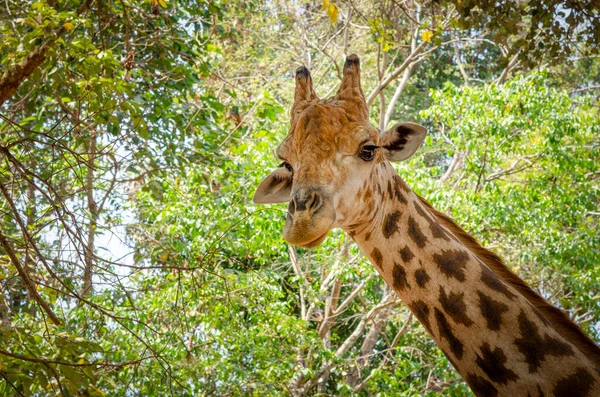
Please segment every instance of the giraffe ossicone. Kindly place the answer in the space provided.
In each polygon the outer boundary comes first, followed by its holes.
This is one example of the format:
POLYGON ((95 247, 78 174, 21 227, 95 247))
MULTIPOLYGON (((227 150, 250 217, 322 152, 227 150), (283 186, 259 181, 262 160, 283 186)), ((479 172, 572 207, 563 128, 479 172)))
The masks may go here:
POLYGON ((316 95, 309 70, 303 66, 296 71, 296 86, 289 133, 276 150, 282 163, 257 188, 254 197, 256 203, 289 203, 283 237, 291 244, 308 248, 319 245, 332 228, 343 228, 369 257, 379 273, 411 310, 472 389, 477 396, 600 396, 600 349, 560 310, 550 305, 507 269, 497 256, 483 248, 447 216, 437 211, 411 190, 389 162, 407 160, 418 149, 427 133, 426 128, 414 123, 400 123, 381 133, 369 123, 367 106, 360 82, 360 61, 355 54, 346 58, 342 82, 335 96, 321 101, 316 95))

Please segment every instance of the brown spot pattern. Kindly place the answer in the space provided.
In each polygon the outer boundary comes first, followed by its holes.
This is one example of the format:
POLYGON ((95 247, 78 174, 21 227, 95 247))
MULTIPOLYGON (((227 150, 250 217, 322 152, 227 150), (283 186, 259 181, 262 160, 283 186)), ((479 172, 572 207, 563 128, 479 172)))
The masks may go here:
POLYGON ((491 381, 502 384, 506 384, 519 378, 516 373, 506 367, 507 358, 502 349, 496 347, 493 351, 488 343, 486 341, 481 347, 481 356, 477 355, 476 363, 481 368, 491 381))
POLYGON ((398 221, 400 218, 401 214, 399 211, 395 211, 386 215, 383 223, 382 232, 385 238, 388 239, 395 233, 398 231, 398 221))
POLYGON ((591 396, 590 394, 594 381, 593 377, 585 368, 578 368, 575 373, 558 381, 553 391, 555 397, 584 397, 591 396))
POLYGON ((445 316, 439 309, 435 308, 435 317, 439 332, 440 338, 446 339, 449 345, 450 349, 457 359, 462 359, 464 348, 463 344, 454 334, 445 316))
POLYGON ((408 304, 410 309, 414 314, 418 320, 425 328, 430 334, 432 334, 429 319, 429 314, 430 310, 427 304, 424 301, 418 300, 408 304))
POLYGON ((412 216, 409 216, 408 221, 408 233, 411 238, 419 248, 423 248, 426 244, 427 240, 425 236, 420 229, 417 223, 412 216))
POLYGON ((371 188, 369 187, 367 187, 365 193, 364 191, 363 201, 368 201, 372 198, 373 194, 371 188))
POLYGON ((394 194, 393 189, 392 182, 393 181, 389 180, 387 185, 387 189, 388 197, 390 200, 393 198, 394 194))
POLYGON ((561 356, 574 354, 571 346, 557 339, 547 335, 544 337, 541 336, 537 325, 529 319, 522 310, 518 317, 519 326, 521 334, 521 338, 515 340, 515 344, 519 350, 525 357, 525 359, 528 364, 530 373, 536 372, 547 355, 554 356, 561 356))
POLYGON ((492 270, 485 265, 481 265, 482 271, 481 279, 485 285, 494 290, 502 294, 511 299, 515 298, 515 294, 513 294, 499 276, 495 274, 492 270))
POLYGON ((451 241, 447 233, 444 229, 435 219, 432 214, 427 211, 424 206, 419 203, 415 202, 414 206, 417 213, 422 217, 428 221, 431 232, 434 238, 442 239, 447 241, 451 241))
POLYGON ((493 384, 486 379, 480 376, 471 373, 466 376, 466 380, 475 395, 480 396, 490 397, 494 397, 498 396, 498 391, 493 384))
POLYGON ((533 308, 534 312, 539 319, 545 324, 550 326, 551 324, 547 318, 545 317, 544 316, 537 308, 533 308))
POLYGON ((374 248, 371 253, 370 256, 378 267, 381 268, 382 268, 383 262, 383 257, 380 250, 376 248, 374 248))
POLYGON ((499 330, 502 323, 502 314, 508 310, 508 306, 501 302, 496 301, 490 297, 486 295, 480 291, 478 291, 480 309, 483 317, 486 320, 488 329, 495 331, 499 330))
POLYGON ((545 397, 545 395, 539 384, 538 386, 538 396, 536 397, 545 397))
POLYGON ((424 288, 430 279, 429 275, 427 273, 424 269, 417 269, 415 272, 415 279, 417 283, 420 288, 424 288))
POLYGON ((440 254, 434 254, 433 259, 442 273, 448 277, 452 277, 460 281, 465 281, 465 271, 466 263, 469 259, 469 256, 466 252, 458 250, 442 250, 440 254))
POLYGON ((375 204, 375 202, 376 201, 372 200, 368 202, 365 210, 365 214, 368 214, 373 213, 374 208, 375 204))
POLYGON ((444 310, 456 323, 460 323, 466 326, 471 326, 474 322, 466 315, 466 305, 464 301, 464 293, 458 293, 456 294, 452 292, 447 296, 444 289, 441 285, 439 290, 440 296, 440 302, 444 310))
POLYGON ((410 288, 408 281, 406 272, 404 268, 400 265, 394 262, 394 266, 392 272, 394 286, 398 291, 402 291, 406 288, 410 288))
POLYGON ((433 222, 429 225, 433 237, 435 238, 442 239, 447 241, 451 241, 446 231, 437 223, 433 222))
POLYGON ((426 219, 430 222, 432 221, 432 219, 430 215, 429 215, 421 204, 417 202, 414 202, 414 206, 417 213, 422 217, 426 219))
POLYGON ((405 184, 397 174, 395 174, 393 178, 394 198, 395 196, 396 200, 400 202, 400 203, 407 204, 407 200, 402 193, 403 187, 405 184))
POLYGON ((401 190, 407 194, 411 192, 410 188, 408 186, 402 179, 398 174, 394 174, 394 181, 395 185, 399 187, 401 190))
POLYGON ((414 255, 408 246, 406 246, 399 251, 402 261, 406 263, 412 259, 413 257, 414 259, 414 255))

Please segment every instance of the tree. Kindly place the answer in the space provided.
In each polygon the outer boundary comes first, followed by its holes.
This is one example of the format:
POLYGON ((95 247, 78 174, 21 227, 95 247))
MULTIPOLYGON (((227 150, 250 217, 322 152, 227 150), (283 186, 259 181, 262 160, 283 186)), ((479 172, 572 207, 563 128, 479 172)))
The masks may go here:
MULTIPOLYGON (((421 154, 399 169, 409 184, 492 248, 547 297, 595 332, 597 289, 598 113, 592 96, 598 83, 597 60, 566 58, 540 73, 530 73, 533 49, 517 53, 518 32, 502 37, 502 29, 489 23, 494 10, 483 11, 477 21, 463 16, 470 2, 354 2, 254 1, 234 3, 148 0, 7 2, 1 9, 0 73, 3 99, 0 108, 0 394, 181 395, 364 395, 378 393, 413 395, 466 395, 467 387, 403 305, 393 296, 347 236, 336 231, 314 252, 286 247, 281 237, 283 208, 257 208, 248 203, 265 170, 277 164, 270 151, 287 132, 294 69, 302 63, 311 68, 319 95, 324 98, 336 90, 344 55, 354 52, 361 54, 364 90, 370 98, 372 123, 381 126, 403 120, 426 122, 431 134, 421 154)), ((570 36, 586 48, 585 36, 570 36)), ((520 16, 527 23, 531 4, 520 16)))
POLYGON ((598 55, 600 48, 600 9, 594 0, 577 1, 571 0, 529 1, 513 1, 509 0, 495 1, 458 1, 443 1, 442 4, 452 4, 459 14, 458 23, 464 28, 476 29, 492 33, 494 41, 508 48, 506 63, 515 62, 517 58, 531 66, 544 62, 554 62, 567 59, 573 54, 588 56, 598 55))
POLYGON ((197 88, 200 78, 207 78, 207 63, 201 60, 210 52, 210 41, 217 33, 219 9, 213 5, 181 2, 172 8, 163 1, 135 2, 121 0, 116 2, 72 1, 7 2, 2 8, 1 80, 2 96, 0 187, 2 195, 2 232, 0 236, 3 278, 1 316, 8 331, 2 335, 6 369, 2 374, 7 389, 17 393, 39 392, 74 393, 82 387, 93 393, 98 371, 136 364, 122 362, 94 341, 79 339, 85 324, 79 322, 74 306, 83 305, 132 332, 123 318, 116 318, 112 308, 95 302, 92 292, 120 284, 113 257, 100 254, 97 238, 121 223, 127 189, 132 181, 139 181, 147 174, 218 156, 204 141, 227 124, 220 104, 197 88), (201 136, 194 133, 201 129, 209 133, 201 136))

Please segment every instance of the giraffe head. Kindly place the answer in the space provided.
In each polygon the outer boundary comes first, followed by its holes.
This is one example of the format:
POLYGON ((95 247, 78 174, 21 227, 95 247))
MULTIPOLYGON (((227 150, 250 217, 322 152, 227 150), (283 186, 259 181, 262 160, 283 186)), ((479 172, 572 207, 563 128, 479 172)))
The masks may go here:
POLYGON ((326 100, 320 99, 315 95, 309 70, 301 66, 295 73, 296 86, 291 115, 291 127, 287 136, 277 149, 277 155, 283 163, 258 186, 254 196, 255 203, 276 203, 289 202, 284 237, 289 243, 308 248, 316 246, 324 240, 328 231, 336 227, 346 227, 356 221, 361 194, 371 196, 373 192, 366 192, 375 166, 388 161, 401 161, 409 158, 418 149, 426 134, 426 128, 410 122, 398 124, 382 134, 369 123, 368 109, 360 83, 360 63, 357 55, 349 55, 346 60, 341 85, 336 95, 326 100))

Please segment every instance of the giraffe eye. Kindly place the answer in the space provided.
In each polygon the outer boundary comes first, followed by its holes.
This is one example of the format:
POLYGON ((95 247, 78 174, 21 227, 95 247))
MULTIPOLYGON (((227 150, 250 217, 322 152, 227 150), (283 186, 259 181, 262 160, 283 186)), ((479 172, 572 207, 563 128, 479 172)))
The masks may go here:
POLYGON ((279 167, 283 167, 289 172, 292 174, 293 174, 293 170, 292 166, 288 163, 286 162, 282 162, 279 166, 279 167))
POLYGON ((372 161, 374 157, 375 151, 378 147, 379 146, 371 145, 367 145, 362 148, 358 154, 359 157, 365 161, 372 161))

